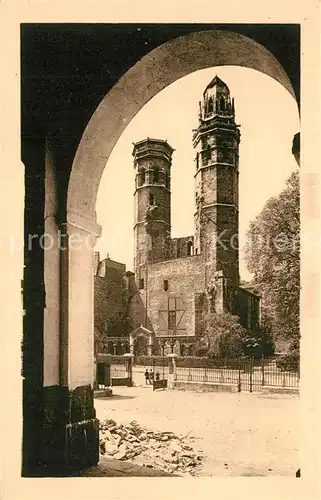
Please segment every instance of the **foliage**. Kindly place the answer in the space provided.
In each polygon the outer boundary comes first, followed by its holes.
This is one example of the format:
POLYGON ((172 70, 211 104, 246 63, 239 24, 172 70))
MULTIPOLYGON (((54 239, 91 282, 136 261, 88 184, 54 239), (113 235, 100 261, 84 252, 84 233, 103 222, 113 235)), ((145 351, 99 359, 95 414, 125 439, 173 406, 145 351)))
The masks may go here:
MULTIPOLYGON (((223 368, 238 369, 240 362, 244 361, 244 357, 239 357, 234 359, 226 358, 215 358, 188 356, 184 357, 179 356, 175 357, 175 365, 180 368, 223 368)), ((136 366, 142 366, 151 367, 155 366, 160 367, 168 365, 169 359, 167 356, 138 356, 133 359, 133 364, 136 366)), ((98 362, 104 362, 107 364, 125 364, 125 359, 122 355, 118 355, 100 354, 96 357, 98 362)))
POLYGON ((246 336, 246 331, 241 325, 237 316, 234 316, 226 312, 220 313, 207 313, 201 322, 201 327, 202 337, 198 342, 195 348, 195 353, 202 351, 204 348, 204 344, 206 347, 206 356, 210 358, 236 358, 242 356, 243 352, 243 340, 246 336))
POLYGON ((100 362, 107 364, 116 364, 125 365, 126 363, 126 357, 125 357, 122 355, 102 354, 97 354, 96 357, 97 361, 100 362))
POLYGON ((249 356, 257 359, 262 357, 267 358, 273 356, 275 352, 275 344, 273 336, 272 331, 271 325, 263 318, 260 326, 254 335, 247 335, 243 340, 243 351, 246 356, 249 356))
POLYGON ((283 356, 279 358, 276 362, 277 368, 281 369, 283 371, 298 371, 300 367, 300 356, 298 352, 296 351, 283 356))
POLYGON ((165 356, 135 356, 134 360, 134 364, 137 365, 148 366, 152 367, 153 365, 157 365, 161 366, 165 365, 166 366, 168 362, 168 358, 165 356))
POLYGON ((284 189, 279 196, 271 198, 265 205, 262 211, 250 225, 247 235, 247 242, 245 250, 245 257, 248 270, 254 274, 254 283, 259 290, 262 297, 262 309, 263 315, 267 316, 271 323, 271 330, 274 336, 278 335, 285 339, 290 339, 293 347, 299 348, 299 341, 300 337, 299 326, 300 265, 300 208, 299 185, 299 175, 296 171, 289 178, 284 189))

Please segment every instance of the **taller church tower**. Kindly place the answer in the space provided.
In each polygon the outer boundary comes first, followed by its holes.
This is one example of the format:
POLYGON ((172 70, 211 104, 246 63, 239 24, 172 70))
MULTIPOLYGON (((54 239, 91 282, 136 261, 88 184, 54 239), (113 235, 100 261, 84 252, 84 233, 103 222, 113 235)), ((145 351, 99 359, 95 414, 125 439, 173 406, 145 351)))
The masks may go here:
POLYGON ((240 133, 235 121, 234 99, 231 99, 228 87, 221 79, 215 76, 203 93, 203 100, 199 104, 199 124, 193 135, 193 145, 196 151, 195 164, 195 190, 196 212, 194 217, 195 225, 194 247, 196 253, 204 254, 206 287, 210 286, 213 275, 222 272, 226 280, 227 287, 231 290, 235 289, 239 284, 238 217, 238 177, 240 133))

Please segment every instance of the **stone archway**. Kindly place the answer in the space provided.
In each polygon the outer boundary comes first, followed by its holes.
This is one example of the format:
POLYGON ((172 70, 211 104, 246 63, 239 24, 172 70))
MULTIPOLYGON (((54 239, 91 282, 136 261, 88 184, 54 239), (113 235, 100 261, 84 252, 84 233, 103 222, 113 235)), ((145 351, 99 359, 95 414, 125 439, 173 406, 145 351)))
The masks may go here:
POLYGON ((210 67, 231 65, 245 67, 259 71, 276 80, 296 99, 294 91, 288 76, 279 62, 266 48, 248 37, 232 32, 211 30, 211 31, 198 32, 177 38, 160 46, 152 51, 126 73, 105 97, 92 117, 84 133, 76 153, 71 172, 67 197, 67 209, 70 218, 81 217, 95 223, 95 205, 101 177, 110 154, 120 136, 131 120, 150 99, 173 82, 195 71, 210 67))
MULTIPOLYGON (((102 230, 96 220, 95 207, 100 181, 109 156, 120 136, 130 121, 145 104, 160 91, 178 79, 197 70, 215 66, 233 65, 247 67, 262 72, 278 81, 295 98, 289 78, 280 64, 266 48, 251 39, 236 33, 211 30, 194 33, 173 40, 153 50, 126 73, 105 97, 93 115, 82 137, 73 162, 69 182, 66 203, 66 218, 60 228, 65 246, 60 253, 60 275, 59 282, 62 292, 61 297, 57 286, 61 309, 60 320, 60 336, 57 340, 57 352, 60 358, 60 365, 54 365, 54 376, 60 387, 67 390, 72 411, 70 423, 61 418, 62 433, 69 426, 70 433, 55 444, 59 456, 62 441, 66 440, 68 457, 63 457, 61 462, 75 462, 75 468, 98 461, 98 423, 95 417, 92 392, 94 382, 93 303, 93 247, 102 230), (78 455, 88 445, 89 454, 80 461, 78 455), (77 240, 76 249, 71 244, 73 240, 77 240)), ((51 254, 45 254, 45 263, 50 269, 51 254)), ((56 188, 50 185, 50 194, 58 199, 56 188)), ((50 345, 49 336, 44 340, 50 345)))
POLYGON ((153 332, 146 328, 141 325, 129 334, 129 340, 130 352, 135 355, 152 355, 154 340, 155 336, 153 332))

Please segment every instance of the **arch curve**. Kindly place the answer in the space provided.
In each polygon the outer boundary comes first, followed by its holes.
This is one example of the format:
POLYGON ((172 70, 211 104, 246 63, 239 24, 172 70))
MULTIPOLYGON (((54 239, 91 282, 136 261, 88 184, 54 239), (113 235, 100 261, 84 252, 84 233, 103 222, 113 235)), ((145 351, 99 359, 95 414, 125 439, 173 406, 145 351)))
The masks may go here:
POLYGON ((193 72, 210 67, 231 65, 245 67, 259 71, 278 81, 295 98, 295 94, 289 78, 280 63, 267 49, 250 38, 233 32, 214 30, 196 32, 177 38, 157 47, 139 61, 136 65, 129 69, 105 97, 96 110, 86 128, 80 142, 72 165, 67 194, 67 211, 83 217, 91 221, 96 221, 95 208, 97 195, 101 178, 108 159, 114 147, 125 128, 142 107, 159 92, 175 81, 193 72))

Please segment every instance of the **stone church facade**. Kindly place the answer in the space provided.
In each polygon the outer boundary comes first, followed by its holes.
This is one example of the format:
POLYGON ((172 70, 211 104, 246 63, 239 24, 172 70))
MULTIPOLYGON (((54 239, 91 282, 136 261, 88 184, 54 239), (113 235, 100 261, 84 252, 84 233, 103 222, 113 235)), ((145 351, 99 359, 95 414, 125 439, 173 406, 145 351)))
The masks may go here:
POLYGON ((171 175, 173 148, 164 140, 147 138, 135 144, 133 151, 135 174, 134 273, 129 276, 124 269, 123 294, 130 294, 126 315, 130 317, 130 346, 131 350, 136 336, 148 337, 147 347, 149 352, 161 352, 169 348, 181 354, 191 354, 196 340, 201 334, 200 326, 203 315, 209 312, 220 312, 224 310, 239 316, 242 324, 250 331, 254 331, 259 325, 259 297, 240 285, 238 240, 239 212, 239 154, 240 132, 235 120, 234 101, 226 84, 216 76, 206 88, 199 105, 198 128, 193 131, 195 195, 194 234, 180 238, 171 238, 171 175))

